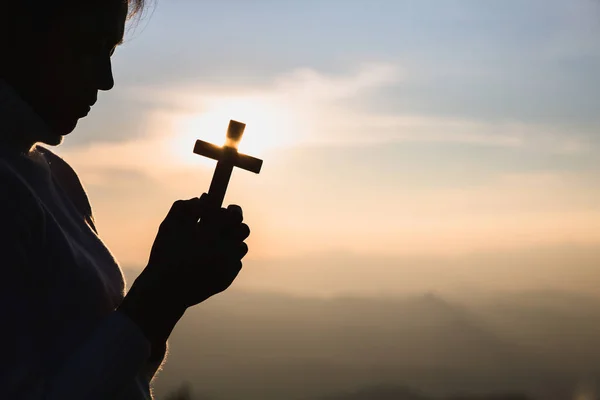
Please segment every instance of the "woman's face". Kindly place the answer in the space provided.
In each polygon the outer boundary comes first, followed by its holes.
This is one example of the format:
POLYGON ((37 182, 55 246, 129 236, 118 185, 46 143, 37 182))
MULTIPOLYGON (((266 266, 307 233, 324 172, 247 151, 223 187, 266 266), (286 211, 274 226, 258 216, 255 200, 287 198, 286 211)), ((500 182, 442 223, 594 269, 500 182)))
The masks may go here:
POLYGON ((111 63, 111 57, 116 46, 122 41, 127 14, 127 5, 121 0, 96 1, 92 0, 89 5, 59 16, 44 33, 33 35, 36 39, 21 47, 24 53, 17 62, 17 67, 16 88, 34 110, 43 118, 50 129, 49 137, 33 139, 52 145, 60 144, 63 136, 73 131, 79 119, 86 116, 97 99, 98 90, 110 90, 114 85, 111 63), (20 69, 18 63, 24 64, 20 69))

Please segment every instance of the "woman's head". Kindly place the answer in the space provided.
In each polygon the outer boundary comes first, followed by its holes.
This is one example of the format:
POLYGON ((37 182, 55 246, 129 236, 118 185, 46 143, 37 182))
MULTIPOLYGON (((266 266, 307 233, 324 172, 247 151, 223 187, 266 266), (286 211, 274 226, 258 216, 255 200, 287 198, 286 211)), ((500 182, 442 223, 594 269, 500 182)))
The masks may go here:
POLYGON ((47 137, 21 138, 27 146, 39 141, 52 145, 60 144, 63 136, 74 130, 79 118, 84 117, 96 100, 98 91, 111 89, 114 85, 111 63, 111 57, 115 48, 122 40, 127 19, 139 13, 144 5, 144 0, 0 0, 1 9, 0 16, 0 44, 3 56, 0 60, 0 77, 8 82, 46 123, 50 129, 47 137))

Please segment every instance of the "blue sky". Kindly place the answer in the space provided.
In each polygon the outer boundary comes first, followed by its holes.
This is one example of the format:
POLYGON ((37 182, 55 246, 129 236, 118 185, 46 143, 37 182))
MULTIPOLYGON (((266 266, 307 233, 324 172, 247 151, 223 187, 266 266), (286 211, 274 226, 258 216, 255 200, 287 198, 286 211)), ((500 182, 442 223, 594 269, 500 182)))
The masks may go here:
MULTIPOLYGON (((537 124, 579 139, 595 140, 600 83, 596 76, 598 68, 600 8, 596 2, 587 0, 563 1, 488 1, 280 1, 186 1, 158 2, 130 35, 130 39, 115 55, 115 74, 119 87, 146 85, 167 86, 203 83, 219 87, 266 87, 278 77, 300 68, 311 69, 327 77, 350 75, 364 64, 375 63, 393 66, 402 77, 356 95, 339 100, 347 109, 386 115, 403 114, 442 117, 498 123, 537 124)), ((105 134, 105 138, 131 137, 137 129, 119 125, 105 134)), ((142 112, 153 106, 166 107, 161 99, 153 98, 148 105, 128 103, 129 113, 142 112)), ((106 97, 116 111, 124 109, 118 88, 106 97)), ((136 113, 133 119, 142 120, 136 113)))
POLYGON ((172 0, 156 2, 114 56, 115 90, 101 95, 97 106, 59 150, 78 170, 91 195, 105 239, 123 263, 142 264, 153 235, 170 202, 206 190, 214 165, 190 154, 195 138, 221 142, 229 117, 249 122, 243 145, 266 160, 260 176, 236 171, 227 200, 242 204, 253 227, 251 257, 266 258, 344 249, 378 256, 409 253, 453 254, 534 246, 593 245, 600 243, 599 119, 600 91, 600 3, 592 0, 420 1, 247 0, 227 1, 172 0))

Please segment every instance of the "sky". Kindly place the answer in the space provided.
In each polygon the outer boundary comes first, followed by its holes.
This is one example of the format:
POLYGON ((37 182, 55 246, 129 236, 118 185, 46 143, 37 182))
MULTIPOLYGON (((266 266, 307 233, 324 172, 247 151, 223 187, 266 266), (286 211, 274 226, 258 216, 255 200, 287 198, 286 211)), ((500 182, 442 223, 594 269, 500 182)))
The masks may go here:
MULTIPOLYGON (((592 248, 600 244, 600 113, 600 3, 592 0, 411 0, 251 0, 157 0, 138 24, 129 28, 125 42, 113 57, 116 88, 100 95, 98 105, 56 151, 76 169, 89 193, 100 234, 122 265, 142 268, 158 226, 174 200, 195 197, 208 190, 215 162, 191 153, 196 138, 222 145, 229 118, 248 123, 239 150, 265 160, 260 175, 235 170, 225 202, 241 205, 252 231, 248 259, 253 269, 244 278, 258 287, 271 276, 269 287, 276 289, 294 285, 298 257, 311 264, 313 281, 329 274, 327 266, 332 254, 353 255, 365 263, 351 279, 356 283, 373 260, 423 257, 450 260, 482 254, 522 254, 534 248, 561 254, 559 249, 592 248), (260 266, 279 264, 278 280, 260 266)), ((589 272, 579 277, 581 284, 600 283, 600 273, 589 272)), ((388 269, 380 274, 378 283, 393 291, 388 269)), ((341 286, 339 290, 350 290, 357 285, 341 286)), ((567 257, 564 266, 576 261, 567 257)))

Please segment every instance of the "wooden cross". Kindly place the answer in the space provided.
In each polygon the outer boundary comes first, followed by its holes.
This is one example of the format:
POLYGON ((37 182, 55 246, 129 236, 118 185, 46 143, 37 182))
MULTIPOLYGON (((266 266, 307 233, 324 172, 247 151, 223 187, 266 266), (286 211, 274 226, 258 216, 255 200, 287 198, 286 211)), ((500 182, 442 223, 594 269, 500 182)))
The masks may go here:
POLYGON ((221 207, 223 202, 230 178, 234 167, 241 168, 258 174, 261 169, 263 161, 259 159, 238 152, 237 148, 243 134, 246 124, 231 120, 228 127, 225 146, 221 147, 212 144, 201 140, 197 140, 194 149, 195 154, 201 155, 218 161, 213 176, 209 190, 209 194, 218 207, 221 207))

